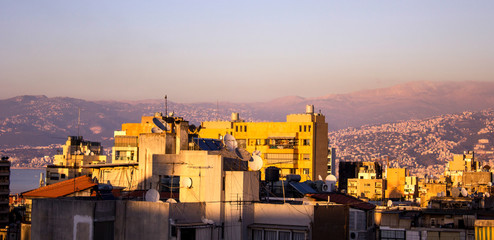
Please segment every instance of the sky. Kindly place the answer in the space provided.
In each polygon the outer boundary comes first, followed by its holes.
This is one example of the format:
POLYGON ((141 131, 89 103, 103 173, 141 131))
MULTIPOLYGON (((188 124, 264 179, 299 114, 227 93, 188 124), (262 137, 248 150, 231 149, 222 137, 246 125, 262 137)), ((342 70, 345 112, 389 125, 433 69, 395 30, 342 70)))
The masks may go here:
POLYGON ((90 100, 130 100, 159 99, 167 95, 171 102, 214 102, 218 101, 245 102, 265 101, 285 96, 313 97, 385 87, 412 81, 494 81, 494 1, 301 1, 284 0, 280 1, 179 1, 66 1, 0 0, 0 99, 23 95, 65 96, 90 100))

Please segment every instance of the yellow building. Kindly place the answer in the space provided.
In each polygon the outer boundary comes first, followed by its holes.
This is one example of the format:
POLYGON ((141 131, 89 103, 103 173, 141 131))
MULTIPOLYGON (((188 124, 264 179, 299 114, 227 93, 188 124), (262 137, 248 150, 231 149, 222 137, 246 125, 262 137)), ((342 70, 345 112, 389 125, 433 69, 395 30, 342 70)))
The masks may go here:
POLYGON ((386 172, 386 184, 387 182, 386 191, 386 198, 390 198, 397 199, 404 197, 405 193, 404 189, 406 177, 409 176, 408 170, 404 168, 388 168, 386 172))
POLYGON ((94 142, 86 141, 80 136, 70 136, 63 147, 63 151, 62 154, 55 155, 53 164, 46 167, 46 185, 48 185, 84 175, 92 176, 92 169, 83 168, 82 165, 90 165, 106 163, 106 157, 103 153, 103 148, 99 142, 94 142))
POLYGON ((231 134, 237 139, 238 147, 244 148, 251 153, 256 150, 261 151, 264 162, 262 173, 262 178, 264 178, 264 169, 270 166, 280 167, 282 175, 293 174, 297 174, 301 175, 302 181, 309 180, 317 180, 319 175, 324 178, 327 176, 328 146, 328 125, 325 121, 325 116, 319 113, 313 113, 313 105, 308 105, 304 114, 288 114, 286 122, 245 122, 240 120, 238 113, 233 113, 231 121, 210 121, 202 122, 198 137, 220 139, 226 134, 231 134))
POLYGON ((489 240, 494 239, 494 220, 475 220, 475 240, 489 240))
POLYGON ((352 179, 348 179, 348 194, 355 197, 360 198, 366 198, 374 201, 378 200, 382 200, 384 193, 385 180, 381 179, 364 179, 354 178, 352 179))

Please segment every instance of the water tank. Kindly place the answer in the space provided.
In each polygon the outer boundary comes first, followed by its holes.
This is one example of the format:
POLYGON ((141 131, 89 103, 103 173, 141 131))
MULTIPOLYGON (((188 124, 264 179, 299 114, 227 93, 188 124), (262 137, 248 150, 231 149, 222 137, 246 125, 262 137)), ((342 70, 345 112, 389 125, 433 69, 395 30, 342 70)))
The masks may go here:
POLYGON ((314 112, 314 105, 306 105, 306 113, 309 114, 313 114, 314 112))
POLYGON ((292 174, 288 174, 290 175, 286 175, 286 181, 289 182, 300 182, 301 178, 301 176, 300 175, 292 174))
POLYGON ((271 166, 265 169, 265 180, 268 182, 275 182, 279 181, 280 174, 279 172, 279 168, 271 166))
POLYGON ((231 120, 232 122, 236 122, 239 121, 239 113, 237 112, 232 112, 231 116, 231 120))

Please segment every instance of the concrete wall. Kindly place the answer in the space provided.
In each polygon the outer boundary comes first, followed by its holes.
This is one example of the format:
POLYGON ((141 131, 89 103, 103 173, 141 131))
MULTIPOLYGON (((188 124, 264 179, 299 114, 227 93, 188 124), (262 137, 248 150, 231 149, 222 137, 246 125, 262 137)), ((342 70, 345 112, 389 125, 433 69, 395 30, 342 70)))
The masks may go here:
POLYGON ((54 239, 68 239, 89 240, 93 240, 93 226, 95 202, 91 201, 78 201, 51 199, 33 199, 32 224, 32 240, 45 239, 49 240, 54 239))
POLYGON ((93 237, 105 234, 113 234, 114 239, 130 240, 139 239, 169 239, 170 223, 170 219, 175 224, 202 223, 201 218, 205 213, 204 204, 198 203, 177 203, 173 204, 161 202, 123 201, 101 201, 85 200, 63 199, 33 199, 33 205, 32 232, 32 239, 83 239, 93 240, 93 237), (107 223, 107 228, 102 231, 95 228, 98 223, 107 223))
POLYGON ((115 239, 123 239, 127 240, 134 239, 161 239, 165 240, 168 239, 169 231, 169 203, 162 203, 130 201, 116 201, 116 207, 115 232, 115 239))
POLYGON ((277 224, 282 225, 305 226, 310 226, 314 219, 314 205, 302 205, 280 204, 256 203, 254 206, 254 222, 257 224, 277 224))
POLYGON ((153 133, 148 134, 139 134, 139 139, 139 189, 146 190, 151 188, 151 180, 153 168, 153 154, 161 154, 174 153, 175 147, 174 134, 166 133, 159 134, 153 133))
POLYGON ((248 226, 254 222, 254 206, 253 202, 259 202, 259 172, 233 171, 227 171, 225 174, 225 202, 224 206, 225 218, 224 217, 225 225, 230 226, 225 229, 225 239, 248 239, 248 226))
POLYGON ((324 206, 315 206, 314 211, 314 222, 312 228, 312 239, 315 240, 324 239, 328 239, 328 236, 331 236, 331 239, 348 239, 349 207, 342 205, 326 205, 324 206))

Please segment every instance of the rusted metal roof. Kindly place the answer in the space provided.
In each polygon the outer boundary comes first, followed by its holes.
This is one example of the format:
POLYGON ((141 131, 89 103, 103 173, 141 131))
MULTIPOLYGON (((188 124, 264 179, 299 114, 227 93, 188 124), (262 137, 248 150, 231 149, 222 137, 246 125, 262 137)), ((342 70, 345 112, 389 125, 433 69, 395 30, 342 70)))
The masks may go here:
POLYGON ((323 201, 327 201, 329 196, 329 201, 332 202, 344 205, 346 205, 352 208, 363 210, 371 210, 375 208, 376 207, 375 205, 361 200, 349 195, 337 192, 332 192, 330 193, 326 193, 310 194, 309 196, 317 200, 323 201))
POLYGON ((73 179, 71 179, 53 184, 35 189, 21 194, 23 196, 29 198, 55 198, 69 195, 77 192, 86 190, 96 185, 89 176, 84 175, 73 179))

